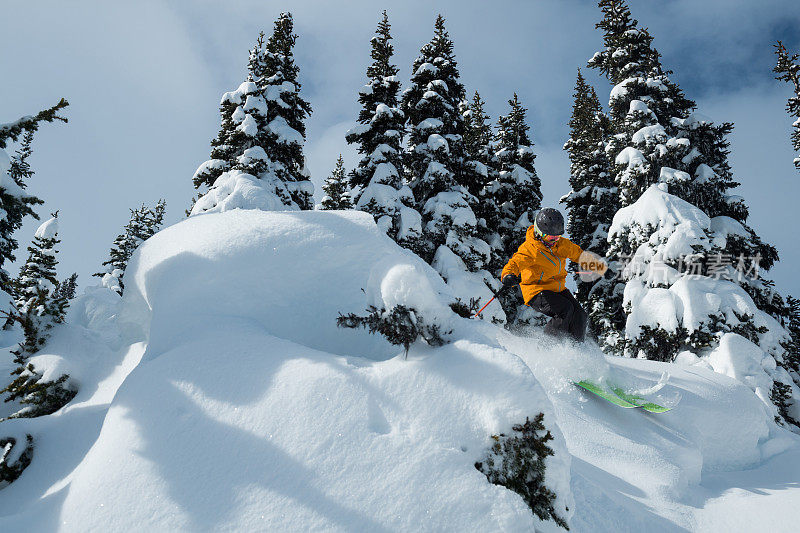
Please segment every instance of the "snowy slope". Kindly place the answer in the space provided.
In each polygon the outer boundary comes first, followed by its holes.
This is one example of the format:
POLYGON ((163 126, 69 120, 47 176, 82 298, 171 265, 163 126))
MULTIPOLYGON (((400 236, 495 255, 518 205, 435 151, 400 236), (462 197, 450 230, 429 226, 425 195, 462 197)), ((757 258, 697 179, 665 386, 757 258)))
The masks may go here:
POLYGON ((796 460, 800 451, 800 439, 772 423, 770 409, 744 384, 701 367, 682 367, 668 363, 603 356, 597 346, 553 343, 537 336, 523 338, 501 333, 501 343, 527 363, 545 387, 556 410, 556 416, 573 459, 572 486, 577 508, 572 524, 576 531, 604 530, 627 531, 791 531, 795 529, 794 506, 800 504, 800 464, 796 460), (598 380, 603 378, 628 388, 646 387, 659 381, 665 371, 670 375, 666 385, 658 394, 666 400, 680 400, 672 411, 658 415, 616 407, 595 398, 570 384, 570 380, 588 376, 598 380), (777 498, 765 498, 769 487, 793 489, 777 498), (774 472, 767 475, 758 473, 761 467, 774 472), (770 520, 774 528, 763 528, 770 520))
MULTIPOLYGON (((20 478, 0 492, 0 531, 56 530, 61 505, 68 489, 71 473, 83 460, 100 432, 106 412, 119 386, 138 363, 145 348, 144 343, 123 340, 115 324, 121 298, 112 290, 101 288, 91 288, 72 302, 67 317, 68 324, 57 327, 47 345, 30 361, 40 370, 46 370, 46 375, 70 374, 70 383, 79 387, 79 392, 69 404, 54 414, 32 419, 13 419, 0 422, 0 435, 14 436, 23 443, 27 433, 35 439, 34 459, 20 478)), ((6 348, 0 354, 0 371, 6 372, 13 368, 12 357, 6 348)), ((5 402, 2 406, 4 417, 14 411, 5 402)))
POLYGON ((57 333, 45 351, 61 358, 83 386, 73 403, 50 417, 2 422, 0 427, 33 432, 41 446, 23 476, 0 493, 0 531, 348 530, 557 531, 555 523, 538 521, 517 494, 490 483, 474 468, 495 435, 541 412, 554 437, 545 481, 559 496, 556 507, 576 531, 716 531, 764 531, 792 531, 800 498, 800 439, 775 425, 768 410, 747 385, 704 368, 604 357, 596 346, 553 343, 535 333, 520 338, 488 323, 463 319, 450 312, 451 290, 430 267, 383 235, 366 213, 332 212, 273 213, 238 210, 193 217, 163 231, 139 247, 126 272, 126 292, 121 304, 112 291, 97 288, 72 305, 70 326, 57 333), (417 342, 405 360, 401 350, 364 331, 336 328, 337 313, 363 312, 366 306, 400 304, 411 306, 450 333, 451 344, 436 349, 417 342), (618 408, 589 395, 569 383, 578 378, 605 379, 629 388, 652 388, 666 370, 671 375, 657 395, 678 405, 661 416, 618 408))

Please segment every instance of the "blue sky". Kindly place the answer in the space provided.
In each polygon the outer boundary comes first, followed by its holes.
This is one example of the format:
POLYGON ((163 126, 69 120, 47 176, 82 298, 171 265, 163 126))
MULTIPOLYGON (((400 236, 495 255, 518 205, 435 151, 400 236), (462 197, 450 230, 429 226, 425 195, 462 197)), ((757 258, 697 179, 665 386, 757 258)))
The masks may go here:
MULTIPOLYGON (((111 242, 127 221, 129 208, 166 197, 169 223, 179 222, 194 193, 190 176, 209 155, 209 143, 219 128, 218 103, 222 93, 236 88, 245 76, 248 51, 260 30, 269 33, 279 11, 292 10, 299 36, 296 51, 304 94, 315 110, 308 124, 307 158, 317 185, 330 173, 340 152, 350 168, 358 161, 353 149, 344 143, 344 133, 358 113, 356 95, 369 60, 369 42, 384 7, 389 11, 401 80, 406 80, 418 49, 430 39, 436 13, 445 15, 467 91, 479 90, 493 119, 506 111, 506 102, 516 90, 529 113, 546 204, 554 205, 568 189, 568 161, 561 147, 567 136, 575 73, 603 43, 595 25, 600 15, 596 3, 576 0, 468 2, 278 2, 261 0, 248 2, 5 2, 0 9, 0 73, 0 123, 37 111, 67 97, 69 124, 44 125, 35 140, 30 190, 45 200, 41 215, 60 209, 62 278, 75 270, 83 287, 105 259, 111 242)), ((703 114, 734 123, 730 158, 740 189, 751 209, 750 224, 780 251, 782 262, 771 271, 780 291, 800 295, 795 266, 800 259, 794 217, 800 184, 788 138, 791 122, 784 110, 789 87, 774 80, 772 43, 781 38, 790 49, 800 50, 800 6, 795 0, 754 2, 741 0, 630 1, 634 17, 651 30, 666 67, 703 114)), ((605 102, 610 88, 606 81, 583 69, 605 102)), ((18 235, 24 246, 31 239, 37 224, 30 220, 18 235)))

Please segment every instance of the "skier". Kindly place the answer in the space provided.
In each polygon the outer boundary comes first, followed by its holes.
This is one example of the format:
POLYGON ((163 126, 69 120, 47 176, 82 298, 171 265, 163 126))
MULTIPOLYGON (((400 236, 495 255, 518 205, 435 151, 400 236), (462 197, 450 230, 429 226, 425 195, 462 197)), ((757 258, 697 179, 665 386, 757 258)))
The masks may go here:
POLYGON ((562 236, 564 232, 564 218, 558 210, 551 208, 543 208, 537 214, 533 225, 528 228, 525 240, 503 269, 501 279, 504 286, 510 286, 519 283, 521 288, 525 304, 548 316, 552 317, 544 329, 545 333, 554 336, 568 335, 578 342, 584 341, 588 315, 565 286, 567 258, 579 263, 582 270, 591 272, 595 275, 602 276, 607 269, 606 264, 595 254, 581 250, 579 246, 562 236))

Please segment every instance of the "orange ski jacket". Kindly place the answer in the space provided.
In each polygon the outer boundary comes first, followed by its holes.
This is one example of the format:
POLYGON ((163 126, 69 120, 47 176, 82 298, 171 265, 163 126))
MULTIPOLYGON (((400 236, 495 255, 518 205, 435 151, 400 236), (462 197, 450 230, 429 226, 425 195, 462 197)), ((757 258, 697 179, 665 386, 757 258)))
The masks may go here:
POLYGON ((501 279, 508 274, 513 274, 521 277, 520 285, 526 306, 535 295, 544 290, 559 292, 565 289, 567 259, 578 262, 583 251, 579 246, 564 237, 560 238, 553 247, 549 248, 536 238, 534 232, 534 226, 530 226, 526 233, 526 240, 522 243, 503 269, 501 279))

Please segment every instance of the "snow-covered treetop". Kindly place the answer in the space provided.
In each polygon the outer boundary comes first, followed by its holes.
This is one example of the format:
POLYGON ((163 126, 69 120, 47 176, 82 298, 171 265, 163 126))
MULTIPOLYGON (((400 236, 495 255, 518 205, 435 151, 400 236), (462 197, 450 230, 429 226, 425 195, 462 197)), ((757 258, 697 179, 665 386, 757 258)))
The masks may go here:
POLYGON ((654 71, 661 72, 658 52, 651 46, 653 38, 646 29, 638 29, 638 21, 632 18, 630 11, 624 0, 600 0, 599 5, 605 18, 595 26, 604 32, 604 39, 605 49, 595 54, 588 63, 589 67, 597 68, 615 84, 619 83, 627 78, 642 76, 654 71))
POLYGON ((709 217, 695 206, 676 196, 669 194, 666 184, 657 184, 649 187, 636 202, 617 211, 614 217, 608 236, 612 238, 623 233, 624 228, 636 225, 643 227, 663 227, 670 230, 680 223, 687 221, 696 224, 702 228, 710 228, 711 221, 709 217))
POLYGON ((51 217, 51 218, 39 226, 39 227, 35 233, 35 238, 44 239, 55 239, 59 230, 57 217, 51 217))

